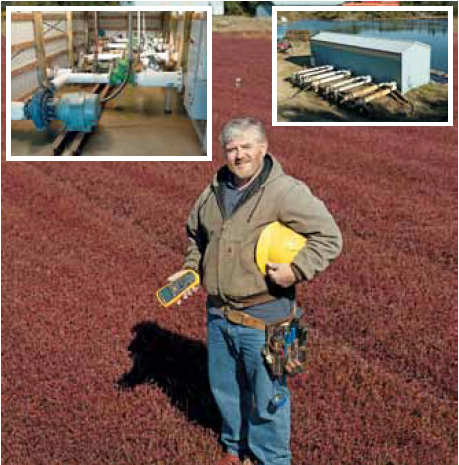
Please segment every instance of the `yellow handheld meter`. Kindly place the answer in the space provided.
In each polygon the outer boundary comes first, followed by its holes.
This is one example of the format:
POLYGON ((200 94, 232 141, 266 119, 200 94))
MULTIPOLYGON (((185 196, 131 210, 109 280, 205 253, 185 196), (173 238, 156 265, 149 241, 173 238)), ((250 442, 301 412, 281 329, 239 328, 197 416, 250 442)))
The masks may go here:
POLYGON ((181 298, 185 292, 193 288, 198 286, 200 281, 199 276, 195 271, 191 270, 187 270, 184 274, 160 289, 156 292, 156 296, 158 300, 162 306, 167 307, 173 304, 181 298))

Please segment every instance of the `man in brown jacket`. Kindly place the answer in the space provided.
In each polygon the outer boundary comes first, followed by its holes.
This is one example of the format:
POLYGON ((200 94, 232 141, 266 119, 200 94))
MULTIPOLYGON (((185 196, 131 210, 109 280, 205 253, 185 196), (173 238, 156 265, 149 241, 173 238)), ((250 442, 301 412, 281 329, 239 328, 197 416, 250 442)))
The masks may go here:
POLYGON ((284 173, 279 162, 267 152, 267 143, 263 123, 252 118, 237 118, 228 122, 221 131, 221 142, 226 164, 218 171, 212 182, 200 195, 190 213, 187 225, 189 244, 184 268, 197 271, 208 294, 208 368, 211 389, 222 416, 221 440, 227 452, 218 465, 241 463, 243 457, 250 456, 262 465, 290 465, 290 399, 285 376, 275 377, 267 369, 262 354, 265 338, 264 325, 290 316, 293 305, 295 284, 309 280, 322 271, 339 255, 342 247, 342 239, 338 227, 322 201, 315 197, 304 183, 284 173), (265 226, 277 221, 308 239, 290 264, 267 263, 264 275, 257 267, 255 257, 256 243, 265 226))

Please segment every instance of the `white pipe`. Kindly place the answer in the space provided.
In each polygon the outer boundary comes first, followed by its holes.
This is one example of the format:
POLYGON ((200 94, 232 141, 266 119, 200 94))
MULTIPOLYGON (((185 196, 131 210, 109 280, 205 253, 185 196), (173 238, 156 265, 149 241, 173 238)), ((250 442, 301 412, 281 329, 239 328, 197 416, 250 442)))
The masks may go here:
POLYGON ((343 82, 333 84, 328 87, 330 91, 333 90, 339 90, 344 87, 350 84, 360 82, 371 82, 371 76, 358 76, 360 77, 356 77, 348 79, 343 82))
POLYGON ((321 85, 322 85, 326 83, 331 82, 338 80, 340 80, 350 75, 352 73, 349 71, 344 71, 337 74, 337 75, 322 79, 318 80, 317 83, 321 85))
POLYGON ((149 50, 143 51, 140 56, 143 57, 156 56, 159 58, 165 58, 167 53, 169 53, 169 51, 163 52, 158 52, 154 50, 150 49, 149 50))
POLYGON ((61 68, 55 67, 54 70, 54 77, 60 76, 66 74, 72 73, 72 69, 70 68, 61 68))
POLYGON ((57 90, 64 86, 66 84, 67 78, 70 73, 66 74, 61 74, 54 78, 51 82, 52 86, 57 90))
MULTIPOLYGON (((148 70, 140 72, 136 76, 136 84, 141 87, 175 87, 180 91, 183 84, 183 78, 181 70, 174 72, 156 72, 152 70, 148 70)), ((108 72, 104 74, 88 73, 73 73, 68 69, 60 69, 56 72, 57 75, 52 81, 53 86, 58 89, 67 84, 108 84, 110 80, 108 72)))
POLYGON ((165 51, 167 52, 145 52, 141 53, 140 57, 143 58, 147 58, 152 57, 157 61, 161 61, 167 63, 165 64, 169 64, 170 58, 170 51, 165 51))
POLYGON ((109 84, 109 74, 82 73, 61 72, 61 70, 59 70, 57 77, 52 80, 52 84, 56 90, 59 89, 65 85, 72 84, 109 84))
POLYGON ((126 49, 128 48, 128 44, 126 43, 108 43, 106 46, 107 48, 112 49, 126 49))
POLYGON ((138 47, 141 41, 141 26, 140 22, 141 18, 141 13, 142 12, 138 11, 137 21, 138 37, 138 43, 137 41, 138 47))
POLYGON ((11 102, 11 120, 25 120, 26 118, 24 114, 24 108, 25 104, 22 102, 11 102))
POLYGON ((66 84, 109 84, 109 73, 102 74, 88 73, 73 73, 68 75, 66 80, 66 84))
MULTIPOLYGON (((120 53, 102 53, 97 56, 98 61, 108 61, 120 59, 124 56, 120 53)), ((94 58, 94 54, 89 54, 84 56, 85 58, 88 62, 92 62, 94 58)))
POLYGON ((316 71, 312 73, 305 75, 300 75, 296 77, 296 82, 298 82, 302 83, 310 79, 316 78, 324 75, 329 73, 330 71, 331 70, 327 70, 323 69, 325 70, 316 71))
POLYGON ((388 82, 379 84, 379 88, 387 87, 388 88, 392 90, 396 90, 397 88, 397 82, 393 81, 392 82, 388 82))
POLYGON ((339 73, 341 71, 331 71, 333 72, 328 72, 315 76, 309 76, 305 78, 301 78, 301 82, 312 82, 316 81, 329 77, 333 76, 339 73))
POLYGON ((321 71, 326 71, 334 69, 333 66, 329 65, 324 65, 326 66, 323 66, 312 68, 307 69, 293 73, 293 75, 294 77, 302 75, 306 75, 314 73, 321 71))
POLYGON ((341 92, 343 92, 354 88, 371 82, 371 78, 369 75, 367 78, 357 81, 359 82, 352 83, 340 88, 338 91, 341 92))
POLYGON ((136 84, 142 87, 175 87, 180 91, 182 87, 182 74, 181 70, 177 72, 157 72, 150 70, 140 72, 136 76, 136 84))

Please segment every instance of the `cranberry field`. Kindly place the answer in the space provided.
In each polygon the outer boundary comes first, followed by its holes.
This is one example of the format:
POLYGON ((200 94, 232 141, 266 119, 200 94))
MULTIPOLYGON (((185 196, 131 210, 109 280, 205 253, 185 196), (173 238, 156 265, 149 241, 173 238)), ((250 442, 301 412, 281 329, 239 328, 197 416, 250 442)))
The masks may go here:
MULTIPOLYGON (((457 461, 457 115, 454 127, 323 127, 297 128, 271 127, 271 53, 269 40, 218 35, 213 38, 213 162, 6 162, 2 141, 2 461, 6 465, 148 465, 210 464, 222 454, 218 443, 219 417, 206 382, 205 297, 203 291, 180 307, 163 309, 156 303, 154 293, 181 264, 186 246, 185 223, 189 209, 220 163, 217 135, 223 123, 230 117, 246 113, 263 119, 267 124, 271 152, 277 156, 287 172, 305 181, 331 210, 344 234, 344 249, 340 258, 312 283, 300 285, 298 295, 311 328, 308 371, 290 381, 292 396, 292 465, 455 465, 457 461)), ((4 142, 4 66, 2 62, 2 134, 4 142)))

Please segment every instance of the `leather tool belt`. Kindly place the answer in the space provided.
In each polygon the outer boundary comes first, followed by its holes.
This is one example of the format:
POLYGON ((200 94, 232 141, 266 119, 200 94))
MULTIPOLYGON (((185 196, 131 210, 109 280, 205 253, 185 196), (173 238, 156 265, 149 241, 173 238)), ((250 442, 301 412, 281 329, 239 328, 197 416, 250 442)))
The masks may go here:
POLYGON ((264 321, 260 319, 251 316, 239 310, 232 310, 227 306, 222 307, 223 316, 229 321, 234 324, 257 329, 264 330, 266 326, 264 321))
POLYGON ((306 367, 306 346, 307 328, 296 315, 296 305, 294 304, 290 316, 285 320, 267 324, 265 329, 266 333, 265 341, 265 345, 262 350, 263 357, 273 376, 282 376, 285 374, 291 376, 304 372, 306 367))
POLYGON ((234 324, 257 329, 264 330, 270 325, 275 324, 283 323, 292 321, 295 317, 296 313, 296 303, 294 302, 292 306, 291 311, 288 317, 277 321, 273 323, 268 325, 262 320, 251 316, 241 310, 235 310, 227 305, 223 305, 220 307, 224 317, 229 321, 234 324))
POLYGON ((304 372, 306 365, 306 344, 307 328, 297 316, 297 308, 296 303, 293 303, 289 317, 267 324, 262 320, 251 316, 240 310, 233 310, 229 306, 225 305, 221 307, 224 318, 234 324, 266 331, 265 332, 265 344, 262 350, 262 354, 267 365, 273 376, 277 377, 285 374, 292 376, 304 372))

